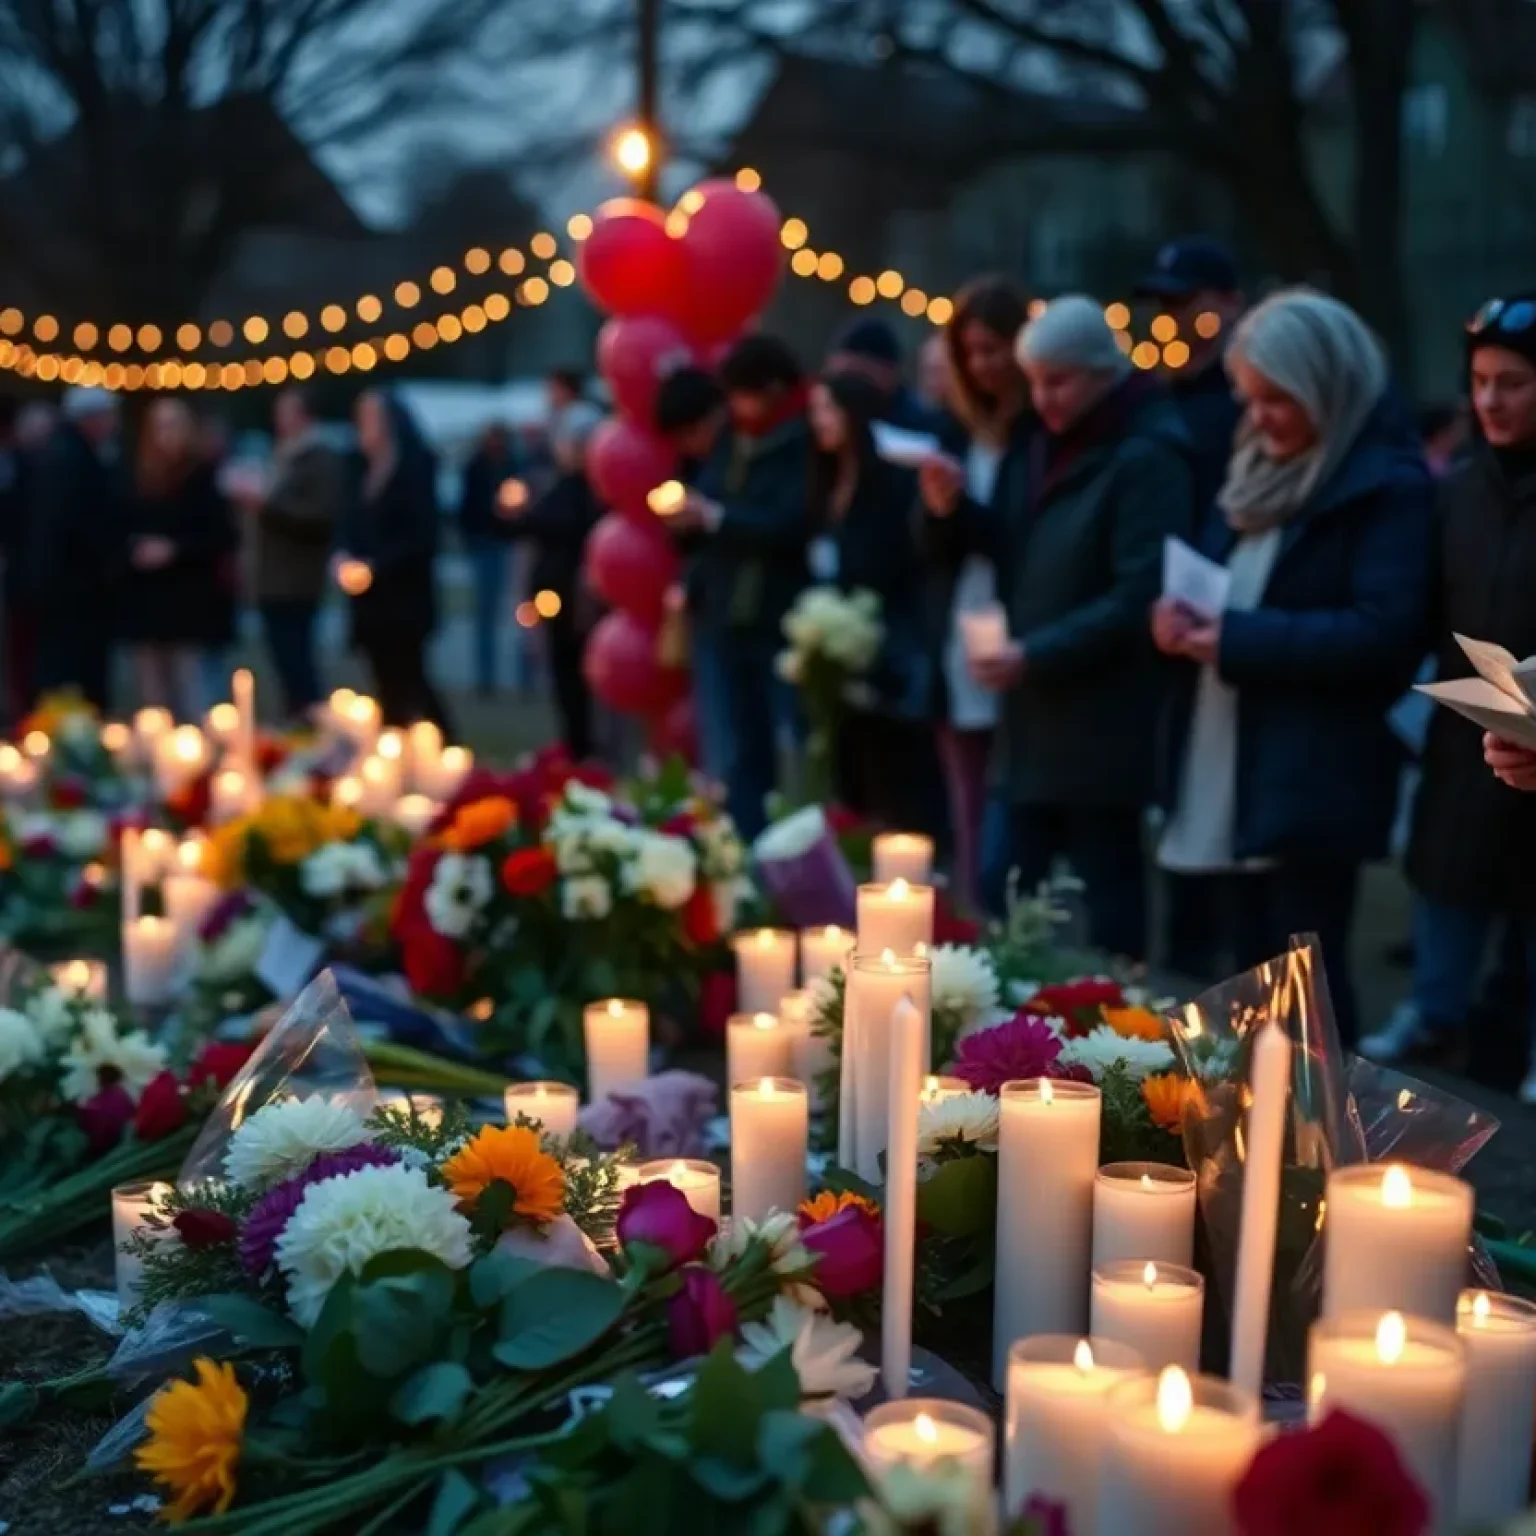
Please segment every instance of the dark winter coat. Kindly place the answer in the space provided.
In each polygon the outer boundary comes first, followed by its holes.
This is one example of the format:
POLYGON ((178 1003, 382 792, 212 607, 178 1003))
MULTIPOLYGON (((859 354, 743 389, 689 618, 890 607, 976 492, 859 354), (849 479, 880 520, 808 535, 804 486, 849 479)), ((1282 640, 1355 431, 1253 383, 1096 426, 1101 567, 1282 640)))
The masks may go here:
MULTIPOLYGON (((1473 670, 1452 637, 1453 632, 1503 645, 1520 660, 1536 652, 1536 458, 1507 474, 1490 450, 1482 447, 1439 488, 1436 546, 1435 639, 1440 679, 1470 676, 1473 670)), ((1530 910, 1536 907, 1536 796, 1509 788, 1494 778, 1483 760, 1481 727, 1439 706, 1430 721, 1408 859, 1408 875, 1416 890, 1434 901, 1475 910, 1530 910)))
POLYGON ((330 559, 347 493, 346 467, 341 455, 317 437, 280 456, 273 482, 260 510, 256 538, 256 592, 259 600, 320 600, 327 589, 330 559))
MULTIPOLYGON (((1387 711, 1412 680, 1425 652, 1429 598, 1433 487, 1416 439, 1396 402, 1389 398, 1377 409, 1337 469, 1287 524, 1261 602, 1254 610, 1223 615, 1218 663, 1221 677, 1239 691, 1235 857, 1360 861, 1385 854, 1397 796, 1401 750, 1386 721, 1387 711)), ((1163 762, 1164 786, 1170 793, 1178 785, 1199 669, 1178 663, 1163 762)), ((1237 539, 1218 509, 1211 509, 1199 545, 1209 557, 1225 563, 1237 539)))
POLYGON ((402 452, 385 483, 370 492, 365 479, 347 519, 343 546, 348 554, 369 564, 373 580, 365 593, 351 600, 352 632, 360 644, 369 645, 377 636, 428 636, 436 624, 435 561, 438 542, 435 459, 420 447, 402 452))
POLYGON ((465 464, 458 516, 460 533, 465 540, 474 542, 507 540, 513 535, 512 519, 501 515, 499 507, 499 495, 502 483, 523 471, 518 458, 511 452, 493 457, 483 450, 477 450, 465 464))
POLYGON ((1224 480, 1242 410, 1222 363, 1219 358, 1194 375, 1171 374, 1168 383, 1170 399, 1183 419, 1191 446, 1191 469, 1193 481, 1192 522, 1190 531, 1180 535, 1187 538, 1202 525, 1206 511, 1211 507, 1224 480))
POLYGON ((218 488, 213 465, 199 463, 181 483, 158 494, 137 493, 131 502, 125 534, 125 566, 118 602, 118 636, 125 642, 220 647, 232 643, 238 580, 237 556, 238 534, 230 506, 218 488), (163 537, 175 547, 170 563, 150 571, 132 565, 132 549, 138 539, 163 537))
POLYGON ((604 512, 583 472, 563 472, 553 485, 525 511, 506 521, 507 530, 515 539, 531 541, 536 549, 527 579, 527 589, 531 594, 546 589, 555 591, 561 599, 563 611, 575 612, 581 592, 581 577, 586 541, 604 512))

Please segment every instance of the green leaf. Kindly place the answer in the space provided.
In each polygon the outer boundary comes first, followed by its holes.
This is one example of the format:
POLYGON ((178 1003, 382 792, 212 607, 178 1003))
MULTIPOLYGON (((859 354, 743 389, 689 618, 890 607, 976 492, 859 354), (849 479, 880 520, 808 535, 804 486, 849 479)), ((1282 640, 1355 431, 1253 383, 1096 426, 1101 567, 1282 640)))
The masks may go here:
POLYGON ((450 1468, 443 1475, 427 1521, 425 1536, 451 1536, 460 1529, 465 1519, 480 1506, 480 1496, 474 1484, 463 1473, 450 1468))
POLYGON ((488 1243, 492 1243, 512 1224, 517 1198, 517 1192, 507 1180, 497 1178, 489 1181, 474 1204, 471 1225, 476 1234, 488 1243))
POLYGON ((366 1266, 353 1297, 353 1329, 360 1364, 372 1375, 386 1379, 399 1376, 433 1356, 449 1324, 456 1285, 454 1274, 437 1258, 418 1249, 381 1254, 366 1266))
POLYGON ((29 1383, 13 1381, 0 1386, 0 1427, 14 1427, 27 1422, 37 1410, 40 1399, 37 1389, 29 1383))
POLYGON ((720 1341, 698 1370, 692 1395, 691 1438, 696 1451, 746 1468, 755 1464, 758 1428, 765 1411, 756 1378, 735 1360, 730 1339, 720 1341))
POLYGON ((448 1420, 456 1417, 473 1388, 473 1378, 463 1365, 453 1361, 436 1361, 415 1372, 394 1393, 390 1403, 392 1415, 405 1425, 415 1426, 435 1420, 448 1420))
POLYGON ((712 1496, 726 1503, 741 1503, 757 1494, 771 1483, 771 1476, 766 1470, 750 1463, 740 1464, 714 1456, 704 1455, 695 1458, 689 1467, 692 1478, 712 1496))
POLYGON ((959 1158, 939 1165, 932 1176, 918 1185, 917 1222, 942 1236, 965 1236, 989 1230, 996 1222, 996 1158, 979 1155, 959 1158))
POLYGON ((663 1429, 662 1405, 640 1382, 637 1376, 627 1372, 614 1380, 611 1400, 605 1414, 613 1441, 623 1450, 632 1451, 663 1429))
POLYGON ((228 1331, 238 1341, 254 1348, 284 1349, 298 1347, 304 1343, 305 1334, 295 1323, 244 1295, 230 1293, 195 1298, 193 1305, 214 1323, 228 1331))
POLYGON ((584 1271, 544 1268, 516 1285, 501 1305, 500 1338, 492 1351, 496 1359, 512 1369, 539 1370, 569 1360, 594 1344, 622 1316, 627 1298, 621 1286, 610 1280, 584 1271))
POLYGON ((494 1249, 473 1264, 468 1272, 470 1295, 477 1308, 484 1310, 496 1305, 519 1284, 540 1268, 533 1260, 498 1249, 494 1249))

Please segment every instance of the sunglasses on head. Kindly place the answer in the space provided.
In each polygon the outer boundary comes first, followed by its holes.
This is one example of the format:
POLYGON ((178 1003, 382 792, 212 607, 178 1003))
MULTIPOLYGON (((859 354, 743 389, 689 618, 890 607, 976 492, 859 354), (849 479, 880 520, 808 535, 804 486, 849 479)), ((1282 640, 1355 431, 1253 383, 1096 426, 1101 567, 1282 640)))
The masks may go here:
POLYGON ((1515 335, 1529 331, 1536 323, 1536 300, 1522 299, 1511 302, 1495 297, 1483 305, 1466 325, 1467 334, 1475 337, 1491 332, 1515 335))

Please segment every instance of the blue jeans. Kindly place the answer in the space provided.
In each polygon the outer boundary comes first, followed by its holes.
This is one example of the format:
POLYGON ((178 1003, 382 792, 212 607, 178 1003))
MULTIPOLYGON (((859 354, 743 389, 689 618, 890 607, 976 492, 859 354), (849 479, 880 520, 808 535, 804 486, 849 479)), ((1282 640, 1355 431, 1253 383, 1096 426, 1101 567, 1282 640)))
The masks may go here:
POLYGON ((508 581, 508 546, 503 542, 487 540, 470 541, 468 551, 472 569, 473 589, 473 642, 476 686, 481 693, 489 693, 496 688, 498 652, 508 581))
POLYGON ((318 607, 317 602, 303 598, 263 600, 260 610, 265 637, 283 693, 285 713, 290 717, 300 717, 320 701, 320 687, 315 655, 314 632, 318 607))
MULTIPOLYGON (((1512 924, 1523 948, 1527 976, 1536 976, 1536 914, 1517 915, 1448 906, 1416 896, 1412 924, 1415 972, 1413 998, 1426 1029, 1445 1034, 1462 1028, 1469 1014, 1491 936, 1503 921, 1512 924)), ((1536 1043, 1536 992, 1532 995, 1532 1016, 1526 1023, 1532 1039, 1536 1043)))
POLYGON ((727 807, 743 837, 752 839, 766 826, 766 799, 775 787, 777 758, 776 725, 780 715, 781 683, 773 669, 778 644, 772 633, 696 630, 693 637, 692 676, 702 761, 706 774, 726 785, 727 807))

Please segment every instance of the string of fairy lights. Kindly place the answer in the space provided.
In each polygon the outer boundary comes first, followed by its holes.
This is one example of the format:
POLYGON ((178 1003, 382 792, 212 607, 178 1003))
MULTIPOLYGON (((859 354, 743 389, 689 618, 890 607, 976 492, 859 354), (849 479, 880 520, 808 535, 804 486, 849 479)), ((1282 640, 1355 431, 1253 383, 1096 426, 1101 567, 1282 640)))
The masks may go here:
MULTIPOLYGON (((253 314, 240 321, 184 322, 174 327, 81 320, 69 327, 65 351, 65 325, 49 312, 29 316, 16 307, 0 307, 0 369, 43 382, 98 386, 114 391, 235 390, 359 372, 474 336, 506 321, 518 308, 535 309, 577 282, 576 265, 554 234, 542 230, 521 247, 469 247, 455 265, 439 264, 422 277, 402 279, 385 297, 367 291, 345 304, 329 302, 312 315, 296 308, 276 318, 253 314), (456 303, 463 280, 495 284, 465 304, 456 303), (434 298, 441 301, 434 314, 414 318, 434 298), (344 339, 360 326, 368 330, 359 340, 344 339)), ((813 248, 807 222, 793 215, 781 223, 780 238, 795 277, 832 284, 845 282, 848 301, 858 307, 891 302, 908 318, 942 328, 953 317, 953 300, 908 283, 898 270, 849 275, 842 254, 813 248)), ((1138 368, 1181 368, 1190 361, 1190 347, 1171 314, 1154 316, 1148 339, 1133 339, 1129 306, 1116 301, 1104 311, 1118 343, 1138 368)), ((572 251, 593 231, 592 216, 578 212, 565 226, 572 251)), ((1192 324, 1198 338, 1210 339, 1222 324, 1215 313, 1201 313, 1192 324)), ((691 210, 687 194, 669 216, 668 229, 681 234, 691 210)), ((758 191, 762 177, 746 167, 734 177, 741 190, 758 191)), ((1046 302, 1036 299, 1029 308, 1034 315, 1046 302)))

